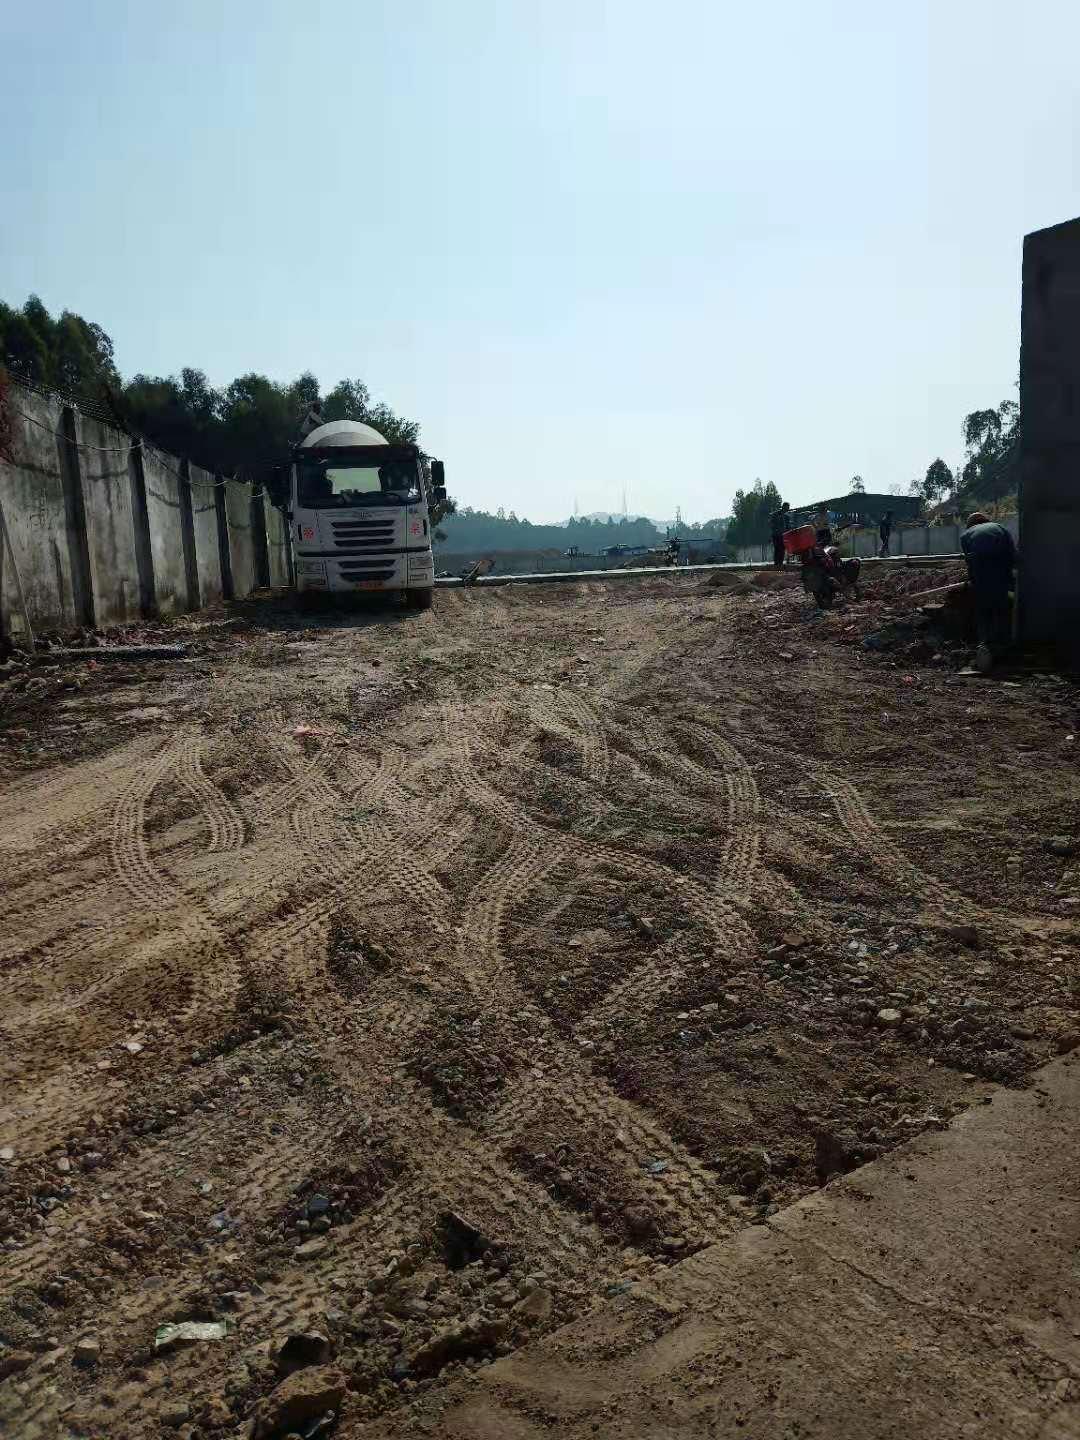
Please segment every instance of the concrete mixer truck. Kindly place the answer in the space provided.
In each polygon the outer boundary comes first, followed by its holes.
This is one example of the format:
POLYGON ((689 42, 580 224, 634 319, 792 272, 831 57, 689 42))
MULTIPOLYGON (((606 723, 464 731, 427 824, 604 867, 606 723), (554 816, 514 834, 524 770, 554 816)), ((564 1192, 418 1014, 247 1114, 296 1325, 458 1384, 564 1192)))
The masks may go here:
POLYGON ((414 444, 391 444, 373 427, 354 421, 334 421, 314 427, 291 451, 288 521, 291 527, 297 590, 302 601, 322 595, 371 591, 400 593, 407 607, 429 609, 433 595, 432 528, 446 496, 442 461, 428 461, 414 444))

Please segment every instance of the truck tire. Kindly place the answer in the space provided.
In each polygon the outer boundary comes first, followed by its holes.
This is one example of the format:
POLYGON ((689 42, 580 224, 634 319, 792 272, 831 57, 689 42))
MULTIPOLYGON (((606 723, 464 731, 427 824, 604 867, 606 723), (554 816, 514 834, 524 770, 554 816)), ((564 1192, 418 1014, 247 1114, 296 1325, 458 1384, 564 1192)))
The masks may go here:
POLYGON ((430 609, 433 603, 433 588, 414 588, 405 590, 405 607, 413 610, 422 611, 430 609))

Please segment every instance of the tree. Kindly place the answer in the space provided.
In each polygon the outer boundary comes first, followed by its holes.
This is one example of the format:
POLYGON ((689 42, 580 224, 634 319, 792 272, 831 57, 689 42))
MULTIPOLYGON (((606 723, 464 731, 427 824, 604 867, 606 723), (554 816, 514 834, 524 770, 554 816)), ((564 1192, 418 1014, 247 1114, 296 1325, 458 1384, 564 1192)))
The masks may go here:
POLYGON ((965 502, 985 501, 993 503, 1016 491, 1018 482, 1021 416, 1016 402, 1005 400, 995 408, 971 412, 963 421, 963 433, 966 449, 966 459, 961 475, 959 493, 965 502))
POLYGON ((852 493, 863 494, 866 488, 863 478, 857 474, 852 477, 850 484, 852 493))
POLYGON ((362 381, 343 379, 328 393, 323 402, 322 411, 325 421, 351 420, 363 423, 370 406, 370 395, 367 387, 362 381))
POLYGON ((782 501, 779 491, 773 482, 763 485, 759 477, 750 491, 736 490, 733 502, 733 514, 726 530, 726 538, 733 547, 767 542, 771 532, 770 519, 772 513, 781 507, 782 501))
POLYGON ((50 385, 86 396, 99 394, 105 386, 118 384, 111 340, 101 327, 70 311, 64 311, 58 320, 53 319, 39 297, 30 295, 20 311, 0 303, 0 361, 14 372, 37 384, 50 385))
MULTIPOLYGON (((266 465, 284 461, 303 415, 320 397, 318 378, 308 370, 286 385, 254 372, 238 377, 222 389, 213 388, 203 370, 185 366, 178 377, 137 374, 124 385, 116 369, 112 341, 101 327, 68 310, 55 321, 39 298, 31 295, 20 310, 0 303, 0 363, 33 382, 106 402, 122 424, 166 450, 218 473, 261 473, 266 465)), ((367 385, 357 379, 340 380, 322 402, 326 419, 350 419, 372 424, 390 443, 418 443, 420 425, 398 415, 384 402, 373 403, 367 385)))
POLYGON ((953 473, 945 462, 939 457, 930 464, 917 491, 930 506, 937 503, 953 490, 954 483, 953 473))
POLYGON ((49 354, 46 342, 23 312, 0 303, 0 361, 5 367, 35 383, 44 384, 48 378, 49 354))

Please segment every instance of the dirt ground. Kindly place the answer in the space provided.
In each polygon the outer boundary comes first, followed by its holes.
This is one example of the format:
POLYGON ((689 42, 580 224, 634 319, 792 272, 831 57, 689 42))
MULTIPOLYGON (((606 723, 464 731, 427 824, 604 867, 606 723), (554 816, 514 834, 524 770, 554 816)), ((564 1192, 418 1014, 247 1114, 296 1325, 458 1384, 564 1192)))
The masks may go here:
POLYGON ((951 650, 906 629, 884 649, 865 643, 940 572, 876 576, 862 605, 822 614, 784 583, 734 593, 693 576, 439 593, 433 612, 301 616, 273 600, 131 634, 184 644, 184 658, 125 664, 103 659, 10 670, 0 696, 0 971, 0 1428, 20 1437, 317 1434, 322 1410, 340 1407, 339 1437, 379 1418, 433 1433, 449 1384, 923 1130, 937 1127, 1077 1042, 1080 1008, 1080 815, 1077 692, 1065 678, 1025 668, 986 680, 958 675, 951 650), (159 1325, 221 1320, 225 1337, 154 1349, 159 1325))

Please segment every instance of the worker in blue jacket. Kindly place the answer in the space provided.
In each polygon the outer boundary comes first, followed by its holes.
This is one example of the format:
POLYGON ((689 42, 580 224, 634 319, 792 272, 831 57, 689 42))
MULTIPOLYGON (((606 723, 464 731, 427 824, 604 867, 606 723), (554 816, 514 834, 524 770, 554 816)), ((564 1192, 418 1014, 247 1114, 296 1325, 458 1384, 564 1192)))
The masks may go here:
POLYGON ((974 598, 978 643, 975 660, 976 668, 986 673, 1011 642, 1011 617, 1010 596, 1016 559, 1016 548, 1011 534, 1005 526, 991 521, 983 512, 975 511, 967 517, 967 526, 959 541, 967 564, 970 583, 974 598))

